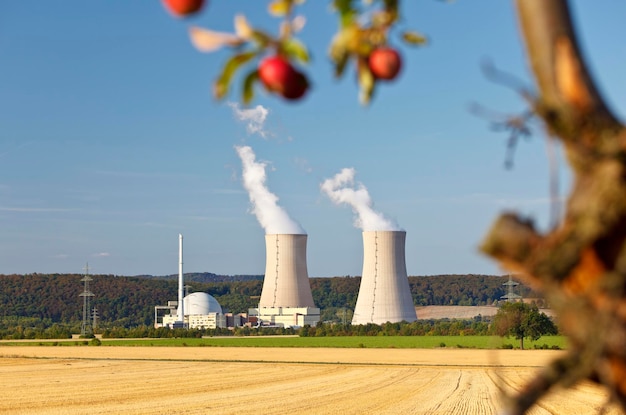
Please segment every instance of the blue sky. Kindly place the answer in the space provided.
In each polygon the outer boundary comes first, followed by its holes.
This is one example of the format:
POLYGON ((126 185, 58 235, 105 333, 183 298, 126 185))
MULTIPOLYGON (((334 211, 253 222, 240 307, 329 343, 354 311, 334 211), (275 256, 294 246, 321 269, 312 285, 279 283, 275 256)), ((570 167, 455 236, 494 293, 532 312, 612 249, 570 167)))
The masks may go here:
MULTIPOLYGON (((242 165, 234 146, 250 146, 258 159, 267 162, 267 185, 282 206, 308 233, 308 267, 310 277, 361 275, 363 242, 350 207, 334 205, 320 190, 320 184, 345 168, 355 168, 355 178, 367 188, 377 210, 407 230, 406 252, 408 275, 463 273, 499 274, 504 272, 476 249, 498 212, 512 208, 534 218, 544 228, 549 220, 549 170, 544 136, 539 132, 516 148, 514 170, 504 169, 506 135, 489 130, 489 122, 467 111, 472 101, 502 113, 520 113, 525 105, 513 90, 487 80, 479 67, 485 58, 530 85, 511 2, 499 0, 442 2, 436 1, 405 1, 405 25, 427 34, 432 44, 419 50, 402 47, 405 67, 398 81, 381 87, 369 108, 359 105, 353 73, 335 81, 325 52, 337 25, 326 1, 309 0, 303 9, 308 21, 300 37, 309 45, 314 60, 306 70, 314 87, 301 103, 288 104, 259 90, 255 103, 269 111, 263 127, 268 135, 249 134, 228 103, 236 101, 236 94, 219 103, 211 97, 211 84, 227 53, 202 54, 191 46, 186 30, 192 25, 231 32, 234 13, 241 10, 252 24, 274 31, 278 21, 265 15, 265 2, 213 0, 200 16, 183 21, 172 18, 158 1, 68 0, 0 3, 0 273, 79 273, 87 261, 94 274, 176 274, 178 267, 178 232, 185 237, 185 271, 230 274, 263 274, 265 257, 264 232, 252 211, 241 177, 242 165)), ((600 4, 579 0, 573 3, 585 50, 608 102, 621 115, 626 107, 626 46, 623 41, 626 4, 615 2, 600 4)), ((561 156, 561 192, 566 192, 568 176, 561 156)))

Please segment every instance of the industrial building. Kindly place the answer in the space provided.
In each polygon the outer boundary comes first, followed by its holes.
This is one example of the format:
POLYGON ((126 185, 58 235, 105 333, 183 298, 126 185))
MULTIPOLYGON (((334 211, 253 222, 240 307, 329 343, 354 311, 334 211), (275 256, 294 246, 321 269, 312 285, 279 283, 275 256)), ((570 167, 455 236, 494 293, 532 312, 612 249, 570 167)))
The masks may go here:
MULTIPOLYGON (((204 292, 194 292, 184 297, 183 302, 184 315, 183 326, 192 329, 208 329, 223 328, 227 327, 227 321, 220 305, 214 297, 204 292)), ((167 306, 155 306, 155 327, 175 327, 179 319, 179 311, 178 302, 170 301, 167 306), (158 312, 165 309, 165 313, 158 312)))
MULTIPOLYGON (((233 327, 245 325, 258 327, 267 326, 291 327, 314 326, 320 321, 320 309, 314 305, 308 274, 306 252, 307 234, 266 234, 266 268, 258 307, 249 309, 247 315, 225 315, 217 300, 207 293, 197 292, 183 297, 182 246, 182 235, 179 235, 179 301, 169 301, 167 306, 155 306, 155 327, 206 329, 233 327)), ((406 232, 399 230, 363 231, 363 268, 360 286, 352 321, 356 325, 372 323, 380 325, 389 322, 413 321, 417 320, 408 280, 405 257, 406 232)))
POLYGON ((249 309, 249 316, 250 320, 257 319, 259 326, 278 326, 287 328, 292 327, 301 327, 307 325, 314 326, 320 321, 320 309, 315 307, 261 307, 254 309, 249 309))
POLYGON ((266 267, 262 290, 258 308, 248 310, 249 318, 256 317, 261 325, 275 325, 287 327, 310 325, 315 326, 320 318, 320 309, 315 306, 311 292, 307 267, 306 250, 307 234, 266 234, 265 238, 266 244, 266 267))
POLYGON ((405 258, 405 249, 406 231, 363 231, 363 237, 364 255, 362 277, 353 317, 352 324, 383 324, 387 322, 415 321, 417 318, 408 281, 405 258))
POLYGON ((227 327, 227 320, 218 301, 212 296, 203 292, 197 292, 184 296, 183 251, 183 235, 179 233, 179 267, 178 290, 178 301, 169 301, 167 306, 155 306, 155 327, 183 328, 198 329, 211 329, 227 327))

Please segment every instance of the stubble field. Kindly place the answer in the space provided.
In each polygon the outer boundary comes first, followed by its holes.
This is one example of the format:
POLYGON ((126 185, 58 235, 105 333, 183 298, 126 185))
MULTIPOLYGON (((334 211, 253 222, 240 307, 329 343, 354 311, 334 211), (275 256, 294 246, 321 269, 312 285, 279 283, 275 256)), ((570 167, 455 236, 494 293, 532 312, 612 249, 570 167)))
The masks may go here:
MULTIPOLYGON (((389 349, 160 347, 90 347, 0 346, 0 387, 4 392, 0 405, 0 414, 259 414, 494 414, 501 408, 499 389, 509 391, 517 389, 544 365, 563 352, 546 350, 389 349)), ((558 390, 532 410, 530 414, 597 414, 607 398, 603 390, 587 382, 573 390, 558 390)), ((608 414, 622 413, 610 407, 608 414)))

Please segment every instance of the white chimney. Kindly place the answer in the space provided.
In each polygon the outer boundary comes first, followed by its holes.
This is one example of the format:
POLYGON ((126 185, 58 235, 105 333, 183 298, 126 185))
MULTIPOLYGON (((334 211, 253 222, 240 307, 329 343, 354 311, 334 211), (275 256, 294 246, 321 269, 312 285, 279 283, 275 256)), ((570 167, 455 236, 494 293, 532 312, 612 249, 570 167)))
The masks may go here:
POLYGON ((405 259, 405 247, 406 231, 364 231, 363 236, 364 251, 363 268, 359 292, 354 312, 352 324, 365 324, 369 323, 380 324, 388 322, 413 321, 417 319, 408 281, 405 259))
POLYGON ((184 294, 183 271, 183 235, 179 233, 179 268, 178 291, 178 320, 184 327, 184 294))

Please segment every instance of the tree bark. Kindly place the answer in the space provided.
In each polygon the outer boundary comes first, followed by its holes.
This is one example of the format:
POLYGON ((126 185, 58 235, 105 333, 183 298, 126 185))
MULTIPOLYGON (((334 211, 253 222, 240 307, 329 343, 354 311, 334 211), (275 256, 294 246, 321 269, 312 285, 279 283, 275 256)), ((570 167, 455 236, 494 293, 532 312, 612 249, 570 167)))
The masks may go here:
POLYGON ((523 413, 539 397, 537 384, 547 390, 555 383, 570 384, 586 378, 602 382, 626 411, 626 129, 611 112, 598 91, 584 61, 576 36, 567 0, 515 0, 519 22, 530 66, 536 82, 536 97, 531 97, 529 103, 537 116, 542 120, 548 135, 562 143, 574 180, 562 223, 544 235, 536 231, 532 222, 511 212, 505 213, 496 221, 482 246, 483 251, 495 258, 534 287, 542 290, 557 314, 561 329, 569 335, 572 346, 571 355, 581 355, 579 367, 562 366, 563 370, 552 370, 558 377, 543 375, 540 382, 535 382, 515 400, 510 413, 523 413))

